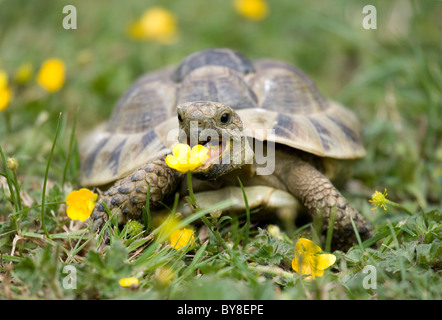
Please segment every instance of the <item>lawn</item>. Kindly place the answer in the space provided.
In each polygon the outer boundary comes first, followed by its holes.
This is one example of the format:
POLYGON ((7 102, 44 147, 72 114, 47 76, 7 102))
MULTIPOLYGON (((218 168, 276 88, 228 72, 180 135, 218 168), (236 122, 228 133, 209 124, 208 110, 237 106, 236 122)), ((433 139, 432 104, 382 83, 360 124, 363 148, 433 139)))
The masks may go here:
MULTIPOLYGON (((277 299, 441 299, 442 295, 442 85, 441 56, 442 1, 370 1, 376 9, 376 29, 363 28, 365 1, 308 1, 278 0, 268 1, 268 12, 255 13, 255 19, 242 15, 230 0, 132 1, 0 0, 0 81, 0 105, 0 299, 277 299), (66 214, 65 196, 82 187, 78 180, 80 168, 78 145, 84 135, 109 117, 116 102, 135 80, 144 73, 177 63, 191 52, 212 47, 227 47, 235 49, 252 59, 267 57, 286 61, 298 67, 311 77, 325 96, 340 102, 353 111, 361 122, 367 155, 353 163, 353 176, 341 190, 350 202, 374 226, 374 239, 358 243, 347 252, 333 251, 337 261, 314 281, 292 269, 295 245, 300 238, 312 239, 326 252, 327 240, 315 234, 314 221, 288 229, 271 222, 248 221, 246 212, 234 217, 215 217, 201 211, 180 223, 196 231, 194 241, 181 250, 173 249, 161 230, 132 223, 121 229, 107 225, 109 244, 103 243, 103 233, 91 233, 90 224, 70 220, 66 214), (168 33, 164 37, 138 34, 136 27, 144 12, 159 5, 172 15, 168 33), (45 87, 38 79, 43 62, 55 58, 63 63, 65 80, 45 87), (388 193, 385 207, 376 208, 368 201, 376 191, 388 193), (66 29, 68 11, 62 9, 73 4, 76 10, 76 29, 66 29), (123 287, 118 281, 132 276, 139 281, 130 287, 123 287), (1 107, 7 89, 11 100, 1 107), (211 232, 200 221, 204 213, 211 232)), ((214 209, 227 203, 214 203, 214 209)))

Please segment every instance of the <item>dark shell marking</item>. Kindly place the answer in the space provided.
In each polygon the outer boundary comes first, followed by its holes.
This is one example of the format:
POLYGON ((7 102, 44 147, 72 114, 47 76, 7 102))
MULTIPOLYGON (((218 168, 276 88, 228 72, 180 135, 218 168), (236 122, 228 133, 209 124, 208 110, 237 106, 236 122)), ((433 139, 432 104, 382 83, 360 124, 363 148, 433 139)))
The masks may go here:
POLYGON ((172 76, 173 81, 178 82, 182 82, 189 73, 196 69, 207 66, 222 66, 239 72, 245 74, 255 71, 253 65, 247 58, 235 51, 230 49, 209 49, 193 53, 183 60, 172 76))

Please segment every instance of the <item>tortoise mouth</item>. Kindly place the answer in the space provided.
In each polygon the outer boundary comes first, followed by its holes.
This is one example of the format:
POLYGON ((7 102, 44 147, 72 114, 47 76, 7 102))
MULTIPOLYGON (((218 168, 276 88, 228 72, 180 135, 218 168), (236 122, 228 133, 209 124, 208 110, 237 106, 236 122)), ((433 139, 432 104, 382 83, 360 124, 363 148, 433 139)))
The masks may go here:
POLYGON ((244 163, 245 142, 247 143, 242 136, 238 137, 238 138, 230 134, 222 134, 218 132, 218 134, 213 134, 210 136, 200 133, 197 135, 184 137, 181 141, 185 141, 192 148, 196 145, 202 145, 209 150, 209 158, 200 166, 193 171, 193 176, 201 180, 213 180, 218 178, 237 168, 240 168, 244 163))
MULTIPOLYGON (((205 140, 199 140, 198 144, 202 145, 208 149, 209 153, 208 152, 209 157, 201 166, 197 168, 194 172, 201 172, 199 173, 206 172, 211 166, 223 163, 229 163, 222 160, 228 160, 228 155, 230 154, 231 146, 232 141, 225 141, 221 138, 213 138, 209 137, 205 140)), ((191 147, 193 147, 190 143, 190 139, 188 139, 187 142, 191 147)))

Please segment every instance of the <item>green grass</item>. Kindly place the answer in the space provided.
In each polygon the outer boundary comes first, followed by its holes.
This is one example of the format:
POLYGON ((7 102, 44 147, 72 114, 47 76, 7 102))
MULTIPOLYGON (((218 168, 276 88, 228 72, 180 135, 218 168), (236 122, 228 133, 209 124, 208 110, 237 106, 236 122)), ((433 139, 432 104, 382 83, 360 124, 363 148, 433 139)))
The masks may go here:
MULTIPOLYGON (((169 46, 151 42, 134 42, 126 36, 127 26, 146 9, 160 2, 82 1, 75 4, 78 15, 78 30, 64 30, 62 9, 69 1, 44 1, 4 0, 0 3, 0 68, 9 73, 15 97, 6 111, 0 113, 0 143, 2 156, 0 170, 0 298, 25 299, 103 299, 114 298, 193 299, 440 299, 442 292, 441 262, 442 250, 442 143, 441 100, 442 84, 440 35, 442 3, 438 1, 371 1, 377 8, 377 30, 363 30, 363 1, 301 2, 289 0, 275 0, 270 2, 270 15, 262 22, 249 22, 237 15, 229 1, 215 0, 160 1, 162 5, 178 15, 179 39, 169 46), (73 189, 78 189, 79 161, 78 142, 91 128, 108 118, 117 100, 137 77, 146 72, 177 63, 189 53, 208 47, 232 47, 251 58, 270 57, 287 61, 299 67, 312 77, 325 96, 341 102, 354 111, 363 125, 366 157, 355 162, 353 178, 342 191, 349 200, 374 226, 375 238, 366 242, 357 244, 347 252, 335 251, 337 262, 315 281, 304 280, 291 270, 294 245, 299 237, 314 238, 311 225, 300 225, 294 230, 283 230, 277 235, 270 235, 265 226, 248 219, 248 214, 230 218, 205 217, 213 232, 204 232, 188 250, 173 250, 168 244, 157 240, 155 230, 136 232, 127 227, 120 230, 108 226, 110 245, 103 245, 102 234, 92 234, 87 225, 70 222, 65 213, 65 196, 73 189), (36 74, 43 60, 56 56, 66 63, 67 82, 60 91, 48 95, 33 80, 20 85, 13 81, 14 73, 22 63, 32 63, 36 74), (368 201, 373 191, 388 189, 388 199, 397 204, 373 211, 368 201), (77 273, 76 289, 63 289, 63 281, 68 274, 66 266, 75 266, 77 273), (375 266, 377 289, 364 289, 367 266, 375 266), (137 290, 119 287, 118 279, 130 276, 138 277, 141 281, 137 290), (17 157, 20 166, 16 172, 6 169, 7 157, 17 157), (159 270, 169 270, 172 275, 168 284, 161 278, 159 270), (377 240, 377 247, 370 247, 377 240)), ((146 222, 155 219, 146 207, 146 222)), ((321 248, 329 248, 329 240, 322 239, 321 248)), ((199 212, 186 223, 208 213, 199 212)))

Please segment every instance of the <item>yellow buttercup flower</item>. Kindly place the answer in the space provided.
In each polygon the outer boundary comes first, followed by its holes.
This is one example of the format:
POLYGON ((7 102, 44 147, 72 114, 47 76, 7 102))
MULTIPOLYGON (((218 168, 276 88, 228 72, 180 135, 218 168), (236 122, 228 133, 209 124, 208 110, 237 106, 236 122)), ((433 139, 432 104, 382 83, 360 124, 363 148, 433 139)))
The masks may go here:
POLYGON ((335 263, 337 257, 332 254, 319 254, 322 250, 319 246, 315 245, 312 241, 304 238, 300 238, 296 244, 294 250, 294 258, 292 261, 292 269, 299 274, 303 274, 310 275, 314 280, 317 276, 321 276, 324 274, 324 270, 328 268, 335 263))
POLYGON ((179 250, 189 244, 190 246, 194 244, 195 239, 194 235, 194 231, 191 229, 183 228, 185 229, 180 229, 176 230, 171 234, 170 239, 171 247, 177 250, 179 250))
POLYGON ((388 195, 386 187, 384 193, 382 193, 376 190, 374 194, 372 195, 372 199, 368 201, 376 207, 372 208, 376 213, 377 208, 381 207, 385 210, 386 210, 386 206, 384 205, 390 201, 385 197, 388 195))
POLYGON ((180 221, 178 217, 177 216, 178 213, 174 215, 168 215, 167 217, 156 215, 158 216, 153 217, 153 221, 152 222, 154 226, 158 226, 156 230, 157 230, 158 238, 160 242, 165 241, 163 240, 169 239, 170 235, 176 230, 177 230, 180 223, 180 221))
POLYGON ((134 287, 138 285, 139 284, 139 280, 137 278, 133 277, 129 277, 127 278, 123 278, 119 280, 119 285, 123 287, 134 287))
POLYGON ((234 6, 237 12, 242 16, 250 20, 258 21, 263 19, 267 17, 268 13, 268 8, 267 4, 265 0, 234 0, 234 6))
POLYGON ((0 88, 0 111, 5 111, 8 106, 10 102, 12 95, 11 89, 7 88, 0 88))
POLYGON ((12 92, 10 88, 8 86, 8 76, 6 72, 2 70, 0 70, 0 111, 5 111, 8 106, 12 97, 12 92))
POLYGON ((186 173, 188 171, 193 171, 200 166, 209 159, 209 149, 201 145, 196 145, 191 149, 189 145, 185 144, 176 144, 172 151, 173 155, 167 155, 165 160, 167 165, 172 168, 182 173, 186 173))
POLYGON ((161 7, 154 7, 144 12, 140 19, 129 26, 129 36, 136 40, 154 40, 164 44, 170 44, 176 39, 177 31, 177 20, 174 14, 167 10, 161 7))
POLYGON ((47 60, 43 63, 39 72, 37 76, 37 81, 39 85, 47 91, 51 92, 55 92, 59 90, 64 84, 65 80, 65 66, 63 61, 57 58, 53 58, 47 60))
POLYGON ((81 188, 83 189, 72 191, 66 198, 67 210, 67 214, 70 219, 75 220, 85 221, 91 214, 93 210, 98 197, 98 195, 85 188, 81 188))

